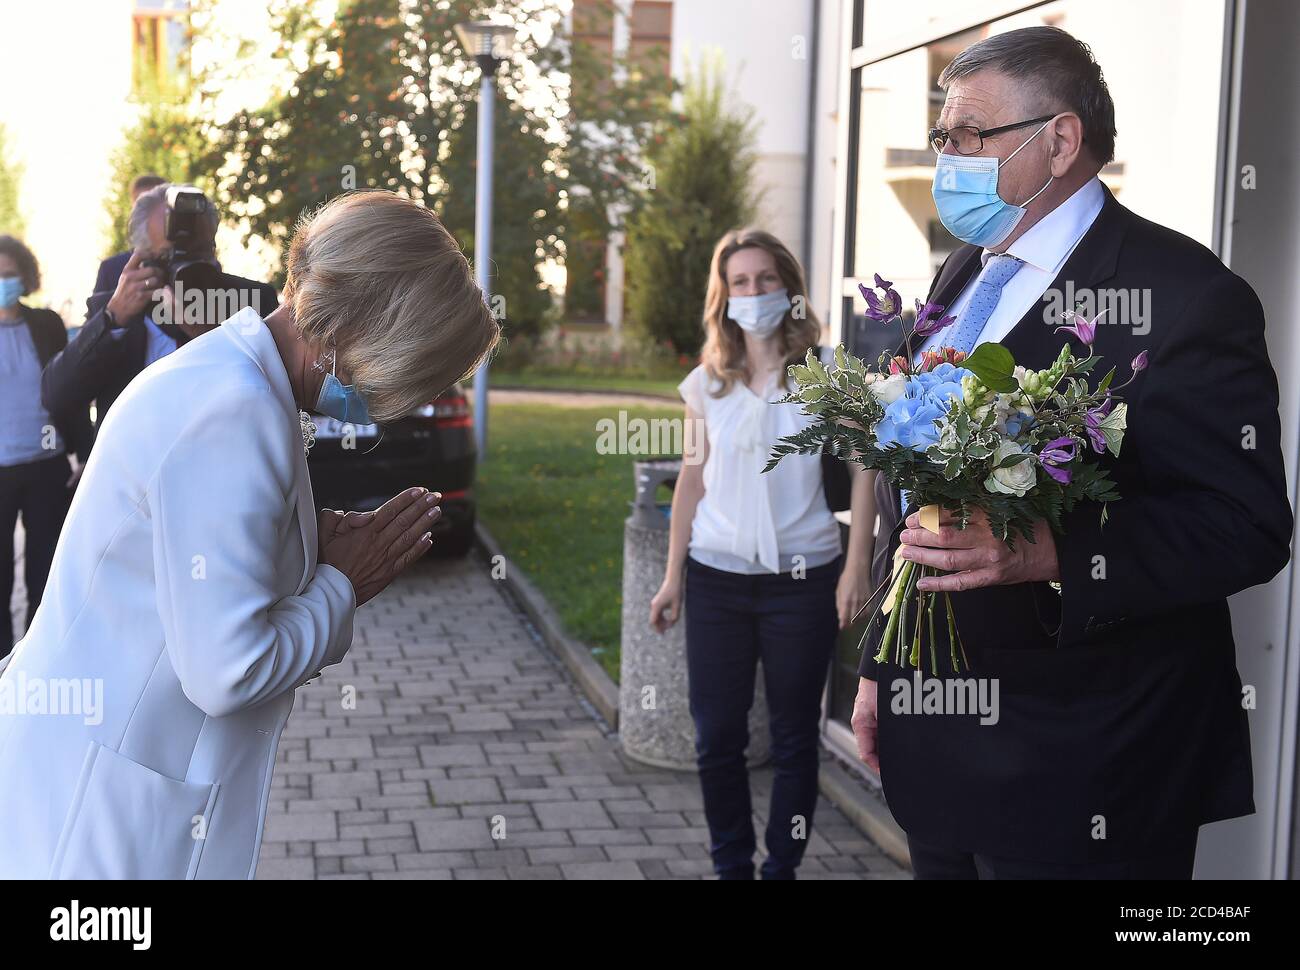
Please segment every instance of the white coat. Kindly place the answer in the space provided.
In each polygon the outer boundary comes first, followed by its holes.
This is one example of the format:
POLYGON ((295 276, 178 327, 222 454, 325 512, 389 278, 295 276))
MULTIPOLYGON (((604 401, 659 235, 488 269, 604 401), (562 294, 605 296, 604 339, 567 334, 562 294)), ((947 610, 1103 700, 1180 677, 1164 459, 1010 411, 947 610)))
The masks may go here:
POLYGON ((292 708, 295 689, 344 656, 351 643, 355 596, 345 574, 317 561, 317 523, 297 407, 271 332, 249 308, 143 371, 119 397, 103 425, 65 521, 41 606, 0 677, 0 878, 251 878, 255 870, 279 737, 292 708))

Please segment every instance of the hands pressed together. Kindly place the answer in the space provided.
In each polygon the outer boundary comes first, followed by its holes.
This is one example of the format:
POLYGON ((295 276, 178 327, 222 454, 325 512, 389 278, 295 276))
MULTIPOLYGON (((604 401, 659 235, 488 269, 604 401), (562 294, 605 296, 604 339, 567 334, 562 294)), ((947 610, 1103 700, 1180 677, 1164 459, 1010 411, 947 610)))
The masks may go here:
POLYGON ((325 509, 318 514, 318 562, 327 563, 342 571, 352 584, 358 606, 372 599, 405 569, 428 552, 432 545, 431 529, 439 519, 441 494, 421 487, 404 490, 375 511, 367 512, 347 512, 325 509))

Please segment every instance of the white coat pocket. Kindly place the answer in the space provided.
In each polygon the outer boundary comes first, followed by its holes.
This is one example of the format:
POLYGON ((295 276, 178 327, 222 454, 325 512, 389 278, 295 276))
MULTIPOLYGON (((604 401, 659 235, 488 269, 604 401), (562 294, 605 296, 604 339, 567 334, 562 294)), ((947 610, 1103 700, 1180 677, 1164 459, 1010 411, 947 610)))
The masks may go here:
POLYGON ((173 780, 92 740, 55 852, 49 877, 57 879, 183 879, 195 876, 205 839, 195 835, 207 835, 219 786, 215 783, 193 783, 173 780))

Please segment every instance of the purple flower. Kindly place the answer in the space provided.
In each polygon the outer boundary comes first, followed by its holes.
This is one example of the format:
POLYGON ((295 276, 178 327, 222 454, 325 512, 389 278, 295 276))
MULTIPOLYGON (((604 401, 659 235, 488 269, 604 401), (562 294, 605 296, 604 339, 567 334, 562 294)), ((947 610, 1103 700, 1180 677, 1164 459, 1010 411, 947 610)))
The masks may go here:
POLYGON ((1066 311, 1065 315, 1074 319, 1074 324, 1056 327, 1055 332, 1065 331, 1074 335, 1081 343, 1090 348, 1094 342, 1096 333, 1097 322, 1106 311, 1104 310, 1089 321, 1074 311, 1066 311))
POLYGON ((1131 366, 1134 374, 1138 373, 1146 369, 1148 365, 1148 352, 1144 350, 1133 359, 1131 366))
POLYGON ((1074 439, 1067 437, 1060 437, 1047 443, 1040 452, 1038 456, 1044 470, 1048 475, 1060 484, 1069 484, 1073 474, 1066 466, 1076 458, 1077 443, 1074 439))
POLYGON ((878 322, 887 323, 895 319, 901 312, 901 298, 893 288, 893 283, 885 280, 877 273, 874 277, 875 281, 875 289, 868 287, 864 284, 859 284, 859 289, 867 305, 866 317, 878 322), (883 296, 877 296, 876 289, 882 290, 883 296))
POLYGON ((1096 452, 1103 453, 1106 449, 1105 438, 1100 428, 1100 422, 1112 411, 1113 401, 1108 395, 1102 405, 1085 413, 1085 429, 1090 442, 1096 452))
POLYGON ((912 334, 918 337, 927 338, 941 331, 953 323, 956 318, 952 316, 942 316, 943 305, 935 303, 927 303, 923 306, 919 300, 916 300, 916 319, 912 334))

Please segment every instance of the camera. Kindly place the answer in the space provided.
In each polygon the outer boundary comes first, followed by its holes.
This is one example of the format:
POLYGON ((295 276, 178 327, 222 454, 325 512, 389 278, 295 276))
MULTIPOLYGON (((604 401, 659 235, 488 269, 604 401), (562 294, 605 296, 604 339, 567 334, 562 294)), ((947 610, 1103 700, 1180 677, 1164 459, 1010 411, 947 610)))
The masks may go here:
POLYGON ((142 265, 157 267, 165 278, 167 286, 174 287, 179 283, 183 290, 200 291, 217 287, 220 279, 219 265, 215 256, 215 235, 217 220, 215 207, 203 192, 191 186, 173 186, 167 192, 166 200, 168 208, 166 231, 170 252, 168 257, 145 260, 142 265))

